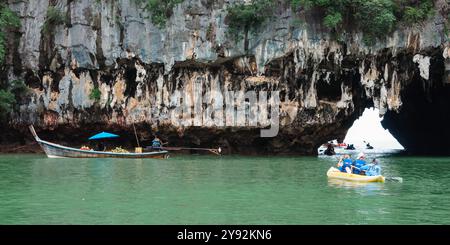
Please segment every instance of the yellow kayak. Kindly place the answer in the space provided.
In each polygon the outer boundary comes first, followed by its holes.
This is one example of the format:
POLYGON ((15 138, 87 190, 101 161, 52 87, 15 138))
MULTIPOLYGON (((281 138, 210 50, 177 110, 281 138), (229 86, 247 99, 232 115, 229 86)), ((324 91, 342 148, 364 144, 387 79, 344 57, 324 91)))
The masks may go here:
POLYGON ((327 172, 328 179, 329 178, 338 179, 351 181, 364 182, 385 182, 385 177, 381 175, 375 176, 369 176, 354 174, 345 173, 340 171, 336 168, 335 167, 331 167, 327 172))

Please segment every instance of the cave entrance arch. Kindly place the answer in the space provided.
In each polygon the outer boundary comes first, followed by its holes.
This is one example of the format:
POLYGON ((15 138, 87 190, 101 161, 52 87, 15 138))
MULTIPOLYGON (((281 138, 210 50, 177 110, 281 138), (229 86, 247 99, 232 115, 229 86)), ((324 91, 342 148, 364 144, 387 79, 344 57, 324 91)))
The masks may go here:
POLYGON ((384 129, 381 123, 383 118, 379 116, 379 110, 375 108, 366 108, 362 115, 354 122, 352 126, 348 131, 346 136, 344 142, 348 144, 353 144, 361 147, 366 146, 364 142, 368 142, 375 148, 384 149, 388 150, 391 149, 400 150, 404 150, 404 148, 387 129, 384 129))
POLYGON ((334 143, 336 153, 341 153, 341 151, 349 145, 353 145, 356 151, 366 152, 371 151, 379 153, 386 152, 386 153, 393 152, 398 152, 404 150, 404 148, 390 132, 382 126, 381 122, 384 118, 379 116, 379 110, 375 108, 366 108, 361 116, 353 122, 352 126, 348 130, 343 142, 339 142, 335 139, 331 139, 318 149, 318 154, 323 154, 327 143, 334 143), (368 149, 367 144, 371 145, 374 149, 368 149))

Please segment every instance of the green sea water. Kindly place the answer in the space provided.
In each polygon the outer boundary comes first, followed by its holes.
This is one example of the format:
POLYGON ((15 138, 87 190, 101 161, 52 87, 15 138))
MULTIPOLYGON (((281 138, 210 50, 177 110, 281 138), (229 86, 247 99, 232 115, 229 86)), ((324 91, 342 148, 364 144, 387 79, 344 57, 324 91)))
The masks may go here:
POLYGON ((333 157, 284 157, 210 156, 175 156, 165 160, 141 159, 137 160, 117 159, 49 159, 42 155, 0 155, 0 224, 450 224, 450 157, 410 157, 390 155, 379 156, 384 176, 402 176, 403 183, 394 182, 363 184, 327 180, 326 172, 337 160, 333 157))

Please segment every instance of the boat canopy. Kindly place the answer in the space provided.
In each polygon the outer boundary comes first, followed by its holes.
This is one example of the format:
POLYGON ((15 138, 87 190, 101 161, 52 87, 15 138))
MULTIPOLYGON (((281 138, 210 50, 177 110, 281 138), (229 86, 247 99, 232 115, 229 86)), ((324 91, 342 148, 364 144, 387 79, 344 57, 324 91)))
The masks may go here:
POLYGON ((90 137, 89 140, 103 139, 112 138, 116 138, 120 136, 118 135, 106 132, 102 132, 100 133, 99 133, 95 135, 90 137))

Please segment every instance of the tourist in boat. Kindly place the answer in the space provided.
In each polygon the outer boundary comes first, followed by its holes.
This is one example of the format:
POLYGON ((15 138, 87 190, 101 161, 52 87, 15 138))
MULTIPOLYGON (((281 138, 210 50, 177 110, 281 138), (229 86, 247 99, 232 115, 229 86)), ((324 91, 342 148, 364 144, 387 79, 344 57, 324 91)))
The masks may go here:
POLYGON ((352 173, 352 160, 349 155, 345 154, 343 158, 341 158, 338 164, 339 169, 341 172, 352 173))
POLYGON ((156 150, 160 150, 162 146, 162 143, 160 139, 156 136, 155 137, 152 142, 152 149, 156 150))
POLYGON ((361 152, 360 154, 359 152, 357 159, 353 162, 352 167, 354 175, 355 174, 360 174, 361 172, 360 168, 367 164, 365 160, 365 154, 361 152))
POLYGON ((381 175, 381 168, 379 164, 377 159, 373 159, 372 163, 361 167, 360 170, 360 171, 364 171, 366 176, 376 176, 381 175))
POLYGON ((373 149, 374 147, 369 144, 371 143, 367 142, 366 147, 368 149, 373 149))
POLYGON ((95 150, 98 151, 105 151, 106 149, 105 145, 101 142, 99 141, 96 145, 96 146, 95 150))
POLYGON ((329 156, 334 155, 335 155, 334 147, 333 146, 331 143, 328 143, 327 148, 324 152, 324 154, 329 156))
POLYGON ((353 144, 351 144, 347 145, 348 146, 344 149, 349 150, 355 150, 355 148, 353 144))

